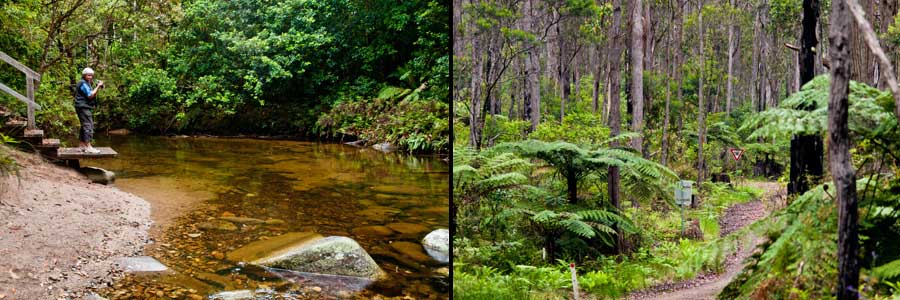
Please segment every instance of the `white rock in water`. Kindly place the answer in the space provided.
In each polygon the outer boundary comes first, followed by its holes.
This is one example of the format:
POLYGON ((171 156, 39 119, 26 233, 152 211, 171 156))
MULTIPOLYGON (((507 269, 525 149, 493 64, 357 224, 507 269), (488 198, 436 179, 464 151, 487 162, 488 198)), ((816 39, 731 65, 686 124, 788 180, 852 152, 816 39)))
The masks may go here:
POLYGON ((136 257, 130 257, 122 258, 118 263, 122 268, 125 272, 132 273, 161 272, 165 272, 169 270, 167 267, 152 257, 146 256, 138 256, 136 257))
POLYGON ((390 143, 386 142, 383 143, 375 144, 372 147, 377 150, 384 152, 390 152, 396 150, 396 147, 390 143))
POLYGON ((436 229, 423 238, 422 244, 428 254, 437 261, 443 264, 449 263, 449 231, 446 229, 436 229))
POLYGON ((217 293, 210 296, 209 295, 209 299, 214 300, 237 300, 254 299, 254 293, 249 290, 239 290, 237 291, 226 291, 217 293))

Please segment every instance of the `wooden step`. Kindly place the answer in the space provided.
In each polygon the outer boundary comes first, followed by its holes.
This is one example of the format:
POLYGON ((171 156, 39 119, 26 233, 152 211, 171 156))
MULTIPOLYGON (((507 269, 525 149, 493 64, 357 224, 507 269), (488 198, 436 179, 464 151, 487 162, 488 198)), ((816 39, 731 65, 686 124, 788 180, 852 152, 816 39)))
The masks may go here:
POLYGON ((47 157, 55 157, 57 154, 57 149, 61 146, 60 139, 42 139, 40 144, 34 147, 43 155, 47 157))
POLYGON ((42 139, 41 143, 42 144, 36 145, 36 147, 43 148, 58 148, 62 145, 61 144, 59 139, 42 139))
POLYGON ((42 142, 44 134, 43 130, 37 129, 25 129, 23 135, 23 140, 32 145, 36 146, 42 144, 42 142))
POLYGON ((94 158, 112 158, 117 156, 117 152, 109 147, 94 147, 101 152, 99 153, 88 153, 84 152, 79 148, 58 148, 56 154, 56 158, 66 160, 71 159, 94 158))
POLYGON ((4 127, 9 128, 17 128, 24 127, 27 125, 27 121, 23 120, 9 120, 4 123, 4 127))
POLYGON ((24 137, 27 138, 43 138, 43 134, 44 134, 43 130, 37 129, 26 129, 24 132, 24 137))

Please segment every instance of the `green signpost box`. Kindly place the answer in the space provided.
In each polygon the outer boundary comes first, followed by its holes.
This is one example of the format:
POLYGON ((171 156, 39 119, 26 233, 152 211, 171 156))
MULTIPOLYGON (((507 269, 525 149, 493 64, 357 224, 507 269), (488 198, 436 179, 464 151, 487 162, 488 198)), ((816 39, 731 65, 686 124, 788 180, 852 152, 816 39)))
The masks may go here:
POLYGON ((681 212, 681 232, 683 238, 684 232, 684 207, 691 204, 692 198, 692 187, 694 181, 680 180, 675 188, 675 199, 676 205, 680 206, 681 212))

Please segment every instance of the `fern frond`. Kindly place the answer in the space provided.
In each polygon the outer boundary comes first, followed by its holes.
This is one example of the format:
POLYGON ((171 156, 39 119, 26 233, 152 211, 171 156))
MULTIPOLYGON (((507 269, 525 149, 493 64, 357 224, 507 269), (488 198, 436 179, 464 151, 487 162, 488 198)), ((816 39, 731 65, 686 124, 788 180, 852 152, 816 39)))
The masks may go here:
POLYGON ((879 278, 884 279, 891 279, 900 276, 900 259, 895 260, 880 266, 873 269, 873 271, 879 278))

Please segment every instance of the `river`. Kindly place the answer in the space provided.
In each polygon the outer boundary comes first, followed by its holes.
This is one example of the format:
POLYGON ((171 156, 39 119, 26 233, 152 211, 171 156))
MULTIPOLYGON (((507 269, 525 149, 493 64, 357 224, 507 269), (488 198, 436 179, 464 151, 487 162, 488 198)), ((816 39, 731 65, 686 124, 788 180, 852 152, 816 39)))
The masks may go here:
POLYGON ((405 249, 396 245, 420 244, 423 237, 431 231, 449 226, 449 165, 436 157, 389 153, 338 144, 235 138, 126 136, 99 138, 97 145, 113 147, 120 155, 114 159, 82 161, 82 165, 101 167, 117 173, 116 187, 146 199, 152 206, 151 244, 140 255, 152 256, 170 268, 173 272, 153 275, 130 275, 97 293, 111 299, 199 299, 223 290, 267 290, 259 299, 397 298, 444 299, 448 297, 448 280, 439 264, 422 255, 421 249, 405 249), (291 232, 316 232, 324 236, 346 236, 356 240, 390 277, 360 290, 312 277, 243 265, 224 258, 225 254, 244 245, 291 232), (237 223, 221 230, 203 230, 201 224, 214 222, 224 217, 242 217, 265 221, 248 224, 237 223))

